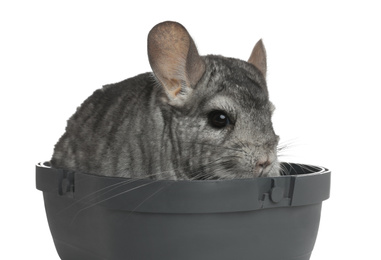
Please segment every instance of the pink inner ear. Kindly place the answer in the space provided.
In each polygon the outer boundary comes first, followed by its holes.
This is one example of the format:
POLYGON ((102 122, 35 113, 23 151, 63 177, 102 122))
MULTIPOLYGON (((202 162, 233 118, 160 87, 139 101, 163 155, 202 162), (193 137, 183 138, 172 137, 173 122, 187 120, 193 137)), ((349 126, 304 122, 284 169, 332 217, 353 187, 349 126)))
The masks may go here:
POLYGON ((267 70, 267 66, 266 51, 262 40, 259 40, 254 47, 250 57, 248 61, 250 63, 260 70, 264 77, 266 77, 267 70))
POLYGON ((194 87, 198 82, 201 78, 205 72, 206 68, 205 67, 205 63, 203 59, 198 53, 196 46, 191 37, 190 40, 190 44, 187 59, 187 69, 189 80, 191 87, 194 87))
POLYGON ((175 98, 183 87, 191 88, 196 84, 201 77, 205 69, 204 62, 198 54, 197 50, 193 41, 186 29, 181 24, 173 22, 165 22, 155 26, 150 32, 148 36, 148 53, 150 64, 154 73, 166 91, 170 98, 175 98), (181 86, 181 82, 185 82, 185 86, 181 86))

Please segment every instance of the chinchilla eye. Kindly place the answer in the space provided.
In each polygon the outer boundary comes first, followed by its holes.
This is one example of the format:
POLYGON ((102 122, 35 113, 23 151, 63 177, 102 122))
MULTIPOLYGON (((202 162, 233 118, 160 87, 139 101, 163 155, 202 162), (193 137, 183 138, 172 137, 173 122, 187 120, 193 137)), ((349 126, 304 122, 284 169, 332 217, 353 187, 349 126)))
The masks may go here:
POLYGON ((231 123, 229 118, 228 117, 225 112, 221 111, 213 111, 209 113, 208 118, 209 116, 209 121, 212 126, 216 128, 222 128, 230 124, 231 123))

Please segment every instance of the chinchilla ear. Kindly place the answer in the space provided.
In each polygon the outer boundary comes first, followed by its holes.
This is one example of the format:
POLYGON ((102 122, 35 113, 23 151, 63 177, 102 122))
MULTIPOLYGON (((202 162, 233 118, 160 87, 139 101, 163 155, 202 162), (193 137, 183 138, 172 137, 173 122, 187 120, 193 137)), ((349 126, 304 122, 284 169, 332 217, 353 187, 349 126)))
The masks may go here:
POLYGON ((265 78, 266 78, 267 69, 266 52, 262 39, 258 41, 254 47, 250 57, 248 61, 250 63, 260 70, 265 78))
POLYGON ((148 36, 148 55, 151 67, 156 77, 164 88, 170 100, 174 100, 178 98, 180 93, 183 95, 190 92, 190 91, 197 83, 205 72, 205 64, 203 60, 199 55, 195 44, 186 29, 179 23, 167 21, 159 24, 152 28, 148 36))

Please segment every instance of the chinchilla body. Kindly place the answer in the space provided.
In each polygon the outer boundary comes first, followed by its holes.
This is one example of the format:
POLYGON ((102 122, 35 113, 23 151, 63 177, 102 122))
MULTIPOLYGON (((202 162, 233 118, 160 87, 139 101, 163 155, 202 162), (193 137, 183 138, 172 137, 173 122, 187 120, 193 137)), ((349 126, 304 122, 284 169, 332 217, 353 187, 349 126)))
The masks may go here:
POLYGON ((278 137, 274 132, 271 120, 273 107, 270 101, 265 79, 266 71, 265 51, 261 41, 257 43, 248 62, 220 56, 199 56, 195 44, 184 27, 175 22, 164 22, 154 27, 148 37, 148 54, 153 73, 145 73, 118 83, 107 85, 96 91, 82 104, 68 121, 66 131, 56 145, 51 162, 53 167, 94 174, 135 178, 170 179, 174 180, 187 179, 194 180, 248 178, 279 175, 279 164, 277 158, 278 137))

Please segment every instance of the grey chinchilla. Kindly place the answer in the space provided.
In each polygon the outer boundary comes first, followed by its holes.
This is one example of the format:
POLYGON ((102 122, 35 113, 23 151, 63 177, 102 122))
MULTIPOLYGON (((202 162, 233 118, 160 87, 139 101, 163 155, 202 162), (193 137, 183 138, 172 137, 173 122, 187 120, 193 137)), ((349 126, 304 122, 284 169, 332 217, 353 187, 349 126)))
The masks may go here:
POLYGON ((200 56, 190 35, 181 24, 174 22, 164 22, 155 26, 148 35, 148 56, 153 72, 142 74, 115 84, 107 85, 96 91, 82 104, 68 121, 66 131, 56 145, 51 161, 52 167, 100 175, 140 178, 165 179, 179 180, 186 179, 194 180, 248 178, 264 176, 279 176, 280 170, 277 154, 278 137, 274 132, 271 120, 273 106, 270 101, 265 79, 267 70, 265 49, 261 40, 256 44, 248 61, 212 55, 200 56))

